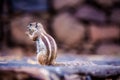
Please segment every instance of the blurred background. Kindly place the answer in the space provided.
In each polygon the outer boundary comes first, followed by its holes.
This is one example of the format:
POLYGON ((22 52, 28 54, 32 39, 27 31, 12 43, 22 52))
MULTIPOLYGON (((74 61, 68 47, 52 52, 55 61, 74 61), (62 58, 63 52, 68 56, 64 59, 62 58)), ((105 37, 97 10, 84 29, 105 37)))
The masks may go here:
POLYGON ((77 54, 87 54, 114 55, 120 55, 120 0, 0 0, 0 51, 0 55, 2 56, 6 55, 27 56, 35 55, 36 51, 35 43, 32 41, 25 35, 26 27, 29 23, 34 22, 41 22, 44 26, 44 27, 49 34, 54 37, 58 45, 58 52, 66 54, 72 53, 77 54))

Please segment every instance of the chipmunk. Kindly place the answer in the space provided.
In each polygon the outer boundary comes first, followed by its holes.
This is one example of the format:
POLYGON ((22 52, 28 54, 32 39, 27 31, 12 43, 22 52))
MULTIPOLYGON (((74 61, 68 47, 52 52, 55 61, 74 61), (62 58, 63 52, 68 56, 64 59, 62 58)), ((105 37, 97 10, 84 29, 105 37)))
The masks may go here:
POLYGON ((80 65, 87 65, 91 64, 94 65, 94 63, 90 62, 80 61, 76 61, 62 62, 55 62, 55 60, 57 56, 57 45, 55 41, 52 36, 51 36, 46 32, 41 23, 33 22, 34 23, 30 23, 27 27, 27 29, 26 33, 29 37, 31 39, 36 42, 37 52, 37 61, 42 65, 57 65, 68 66, 73 65, 71 66, 76 65, 76 66, 80 65))
POLYGON ((41 23, 33 22, 34 23, 30 23, 27 27, 28 28, 26 33, 29 37, 31 39, 34 41, 36 41, 37 53, 37 58, 38 62, 42 65, 49 65, 53 64, 55 59, 56 59, 57 53, 57 46, 55 40, 48 34, 46 32, 43 27, 41 23))

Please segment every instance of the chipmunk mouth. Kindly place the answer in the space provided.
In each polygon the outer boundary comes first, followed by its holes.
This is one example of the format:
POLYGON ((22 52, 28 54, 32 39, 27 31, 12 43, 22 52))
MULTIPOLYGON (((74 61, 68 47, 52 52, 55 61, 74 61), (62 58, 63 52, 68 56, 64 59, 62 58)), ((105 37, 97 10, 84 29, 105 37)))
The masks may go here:
POLYGON ((38 38, 38 36, 34 34, 37 34, 33 32, 32 34, 28 33, 27 35, 31 40, 36 41, 38 38))
POLYGON ((31 40, 33 38, 34 34, 34 33, 27 32, 25 33, 31 40))

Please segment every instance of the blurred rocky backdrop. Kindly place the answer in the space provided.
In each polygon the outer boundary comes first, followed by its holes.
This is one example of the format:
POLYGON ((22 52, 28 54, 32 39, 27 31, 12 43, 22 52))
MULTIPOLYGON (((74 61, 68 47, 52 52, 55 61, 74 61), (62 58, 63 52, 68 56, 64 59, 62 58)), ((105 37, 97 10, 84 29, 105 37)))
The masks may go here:
POLYGON ((72 51, 72 50, 79 54, 85 53, 90 54, 120 54, 120 0, 35 0, 37 1, 31 0, 25 0, 27 1, 21 0, 12 0, 6 1, 8 0, 2 0, 4 1, 0 1, 1 7, 0 11, 1 9, 0 30, 0 46, 1 52, 3 51, 4 52, 11 49, 17 51, 30 54, 35 52, 35 44, 25 35, 26 27, 30 22, 35 22, 33 21, 41 22, 44 26, 48 33, 54 37, 58 45, 58 48, 63 50, 66 51, 72 51))

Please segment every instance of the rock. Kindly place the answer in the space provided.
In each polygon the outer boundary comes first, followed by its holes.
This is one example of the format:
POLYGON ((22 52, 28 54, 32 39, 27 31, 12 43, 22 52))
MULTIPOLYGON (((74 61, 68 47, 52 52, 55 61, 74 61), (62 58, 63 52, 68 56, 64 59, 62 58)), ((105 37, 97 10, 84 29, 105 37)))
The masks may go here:
POLYGON ((105 25, 99 26, 101 25, 96 25, 92 24, 90 27, 90 36, 91 42, 104 41, 106 40, 109 41, 113 39, 118 39, 119 37, 119 28, 117 26, 113 25, 105 25))
POLYGON ((27 15, 23 16, 22 16, 14 18, 11 23, 11 28, 12 32, 11 30, 13 38, 12 40, 13 40, 18 43, 21 44, 29 44, 30 45, 34 43, 29 39, 25 33, 27 28, 26 28, 29 23, 31 22, 32 18, 31 16, 25 16, 27 15))
POLYGON ((120 8, 116 9, 113 9, 110 17, 110 21, 114 23, 120 24, 120 8))
POLYGON ((69 47, 73 47, 77 45, 82 42, 82 38, 83 40, 85 33, 84 35, 85 29, 84 27, 81 23, 77 22, 77 20, 68 13, 64 12, 66 13, 62 13, 58 15, 54 18, 53 25, 53 29, 55 33, 54 33, 59 41, 68 46, 69 47))
POLYGON ((106 54, 111 55, 111 54, 115 55, 119 55, 120 53, 120 46, 119 45, 111 44, 101 44, 98 48, 96 53, 99 54, 106 54))
POLYGON ((104 7, 109 7, 113 6, 113 5, 116 0, 95 0, 97 3, 104 7))
POLYGON ((59 59, 61 59, 60 60, 56 62, 60 64, 58 65, 53 65, 55 66, 49 65, 50 66, 45 65, 43 66, 37 63, 33 64, 33 62, 37 62, 37 59, 36 61, 35 56, 27 57, 29 56, 24 56, 19 58, 19 55, 18 57, 13 55, 5 56, 0 56, 0 80, 35 80, 81 80, 79 79, 84 80, 90 79, 93 80, 99 80, 104 79, 102 80, 107 80, 111 79, 111 80, 115 78, 118 80, 120 79, 120 61, 119 57, 108 55, 84 55, 70 54, 66 54, 64 53, 58 56, 59 59), (66 58, 75 58, 71 60, 70 60, 66 58), (61 55, 61 58, 59 58, 60 57, 61 55), (30 59, 30 63, 29 61, 30 59), (117 62, 117 66, 116 64, 117 62), (62 65, 63 64, 65 65, 62 65))
POLYGON ((75 12, 75 16, 81 20, 94 21, 98 22, 103 23, 106 21, 106 17, 105 13, 101 11, 94 7, 88 5, 84 5, 84 6, 79 7, 76 13, 75 12))
POLYGON ((62 8, 68 7, 75 6, 78 4, 80 5, 81 4, 85 1, 83 0, 73 0, 75 1, 71 0, 53 0, 53 3, 54 9, 58 10, 62 8))
MULTIPOLYGON (((3 63, 5 64, 0 64, 0 78, 1 80, 6 79, 6 80, 10 79, 12 80, 17 79, 15 80, 20 80, 20 79, 24 80, 28 79, 27 80, 31 79, 38 80, 52 80, 50 79, 55 80, 80 80, 78 79, 87 80, 85 79, 95 80, 106 79, 106 80, 115 78, 119 80, 120 78, 120 66, 103 65, 92 65, 88 64, 88 66, 84 65, 80 65, 80 66, 78 65, 74 67, 73 65, 73 67, 69 66, 65 67, 55 66, 46 66, 34 65, 28 64, 12 63, 3 63)), ((88 63, 87 60, 86 63, 88 63)))

